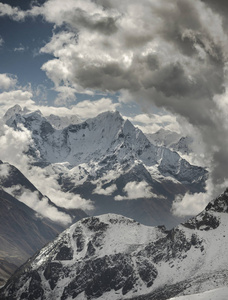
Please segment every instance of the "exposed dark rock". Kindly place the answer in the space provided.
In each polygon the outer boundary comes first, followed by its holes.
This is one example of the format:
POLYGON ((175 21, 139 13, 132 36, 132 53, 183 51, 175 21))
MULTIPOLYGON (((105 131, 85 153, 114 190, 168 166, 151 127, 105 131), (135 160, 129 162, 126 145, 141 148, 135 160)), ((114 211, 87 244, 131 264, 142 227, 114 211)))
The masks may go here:
POLYGON ((195 229, 204 230, 206 231, 215 229, 219 226, 220 222, 218 218, 207 212, 203 212, 195 218, 190 219, 189 221, 183 224, 183 226, 184 226, 191 229, 195 229))
POLYGON ((48 280, 50 286, 52 290, 54 289, 60 277, 60 273, 62 270, 62 263, 50 262, 45 269, 43 274, 47 281, 48 280))
POLYGON ((56 260, 72 260, 73 258, 73 252, 72 248, 66 247, 68 246, 63 245, 62 247, 61 245, 59 251, 56 256, 56 260))
POLYGON ((92 218, 87 218, 83 220, 82 219, 82 224, 85 224, 88 228, 89 230, 94 231, 105 231, 107 228, 108 226, 109 225, 102 222, 100 222, 99 218, 95 217, 90 217, 92 218))
POLYGON ((42 287, 41 286, 41 279, 39 274, 37 273, 39 272, 34 271, 31 276, 31 280, 29 286, 29 291, 28 289, 29 295, 28 300, 39 299, 43 297, 44 291, 42 287))

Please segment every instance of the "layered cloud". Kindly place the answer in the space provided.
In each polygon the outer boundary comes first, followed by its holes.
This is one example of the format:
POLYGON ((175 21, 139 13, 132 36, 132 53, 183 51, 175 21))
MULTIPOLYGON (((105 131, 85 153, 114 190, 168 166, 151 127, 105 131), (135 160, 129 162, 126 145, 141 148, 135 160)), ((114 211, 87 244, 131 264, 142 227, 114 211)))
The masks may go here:
POLYGON ((72 221, 70 216, 65 213, 58 211, 57 207, 51 206, 48 202, 48 198, 44 197, 40 200, 39 195, 37 191, 33 192, 18 185, 19 186, 13 186, 8 188, 4 188, 5 191, 13 196, 15 196, 20 201, 39 213, 40 215, 48 218, 55 222, 59 222, 63 224, 64 225, 69 225, 72 221), (17 193, 17 190, 20 190, 20 194, 21 195, 17 196, 14 194, 17 193))
POLYGON ((173 131, 177 132, 181 132, 183 130, 181 130, 179 122, 177 121, 177 117, 171 114, 166 113, 162 114, 150 114, 143 113, 145 114, 139 114, 133 117, 129 117, 127 118, 145 133, 152 133, 157 131, 162 128, 173 131))
POLYGON ((100 113, 107 111, 113 111, 117 109, 120 105, 119 103, 114 103, 112 99, 107 97, 103 97, 96 100, 84 100, 79 102, 73 106, 63 106, 69 100, 73 99, 75 97, 74 92, 70 88, 62 86, 57 89, 60 93, 56 100, 56 104, 60 104, 62 106, 50 106, 38 104, 33 100, 37 93, 41 93, 43 96, 43 90, 33 90, 30 88, 17 86, 15 77, 4 74, 0 74, 0 89, 2 89, 2 92, 0 92, 0 118, 4 115, 8 109, 17 104, 21 106, 22 108, 26 107, 27 109, 32 111, 39 110, 46 116, 50 116, 51 114, 60 116, 60 117, 77 115, 83 120, 97 116, 100 113))

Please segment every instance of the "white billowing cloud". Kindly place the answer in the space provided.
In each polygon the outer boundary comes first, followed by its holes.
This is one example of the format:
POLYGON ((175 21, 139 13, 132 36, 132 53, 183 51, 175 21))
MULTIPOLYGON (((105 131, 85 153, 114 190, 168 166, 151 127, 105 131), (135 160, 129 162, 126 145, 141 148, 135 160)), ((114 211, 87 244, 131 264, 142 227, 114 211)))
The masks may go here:
MULTIPOLYGON (((8 109, 17 104, 23 108, 25 107, 32 111, 40 110, 44 116, 48 116, 51 114, 57 115, 61 117, 68 116, 77 115, 83 120, 97 116, 100 113, 107 111, 115 111, 118 107, 120 103, 115 103, 109 98, 104 97, 93 101, 89 100, 85 100, 73 105, 68 108, 61 105, 70 104, 75 98, 75 89, 70 87, 60 86, 56 89, 59 93, 55 103, 62 106, 57 107, 53 106, 37 105, 33 98, 33 93, 32 89, 26 89, 26 87, 22 89, 11 90, 0 93, 0 117, 2 117, 8 109)), ((2 80, 2 87, 7 88, 11 86, 15 83, 16 79, 9 77, 2 76, 3 79, 7 79, 3 82, 2 80)), ((45 95, 45 91, 43 87, 39 87, 39 89, 33 92, 36 96, 45 95)), ((1 79, 1 73, 0 75, 0 81, 1 79)), ((0 82, 0 88, 1 86, 1 80, 0 82)))
POLYGON ((4 124, 1 124, 0 135, 0 160, 11 163, 12 164, 18 167, 25 166, 29 163, 30 159, 25 153, 29 150, 29 146, 33 143, 31 136, 31 132, 22 126, 21 125, 20 131, 15 131, 11 128, 4 124))
POLYGON ((14 77, 7 75, 9 74, 3 73, 1 74, 0 75, 0 89, 7 90, 11 88, 15 87, 15 86, 17 83, 17 79, 14 77))
MULTIPOLYGON (((51 114, 57 115, 61 117, 68 116, 77 115, 80 119, 84 120, 95 117, 99 114, 106 111, 114 111, 118 108, 119 104, 120 103, 113 103, 113 101, 109 98, 100 98, 102 99, 94 100, 95 101, 87 100, 81 101, 69 108, 61 106, 60 107, 48 106, 35 106, 37 107, 35 108, 40 110, 44 116, 48 116, 51 114)), ((33 104, 33 108, 30 109, 34 109, 34 105, 33 104)))
POLYGON ((56 99, 55 98, 55 103, 58 107, 58 105, 63 106, 65 103, 66 107, 67 105, 76 100, 76 90, 74 88, 66 86, 59 86, 55 89, 58 93, 58 95, 56 99))
POLYGON ((139 114, 133 117, 128 117, 129 120, 141 130, 145 133, 153 133, 157 131, 162 128, 173 131, 178 132, 180 132, 180 126, 175 116, 171 114, 162 114, 164 115, 152 113, 154 114, 150 114, 142 113, 144 114, 139 114))
POLYGON ((207 182, 206 191, 205 193, 197 193, 193 194, 187 193, 183 196, 184 195, 180 195, 176 196, 174 203, 173 201, 172 209, 172 213, 177 216, 183 217, 188 216, 192 216, 196 215, 205 209, 206 205, 212 200, 214 196, 214 192, 213 185, 210 177, 207 182))
POLYGON ((79 102, 77 105, 75 105, 73 109, 74 109, 81 118, 85 119, 97 116, 100 113, 107 111, 114 111, 120 105, 117 103, 113 103, 111 99, 109 98, 101 98, 100 100, 94 101, 87 100, 79 102))
POLYGON ((58 178, 58 174, 54 172, 51 168, 47 167, 47 171, 45 168, 34 167, 36 166, 31 167, 27 166, 24 169, 22 165, 23 173, 36 187, 42 194, 48 196, 57 206, 64 207, 68 209, 76 209, 91 210, 94 208, 92 202, 81 197, 80 195, 61 191, 61 188, 57 180, 58 178))
MULTIPOLYGON (((0 177, 3 178, 8 176, 9 174, 10 168, 8 164, 0 164, 0 177)), ((1 183, 1 178, 0 181, 1 183)))
POLYGON ((25 16, 26 16, 26 12, 25 12, 20 9, 16 7, 13 7, 7 4, 0 3, 0 16, 2 17, 7 16, 16 21, 19 21, 24 20, 25 16))
POLYGON ((123 189, 124 193, 128 194, 125 196, 121 196, 119 195, 114 198, 117 201, 135 199, 144 198, 159 197, 151 192, 151 187, 144 181, 138 182, 134 181, 132 182, 128 182, 123 189))
POLYGON ((93 194, 106 195, 112 195, 115 190, 116 192, 117 188, 116 184, 114 184, 106 188, 102 188, 102 187, 103 186, 99 185, 94 189, 93 194))
POLYGON ((30 108, 30 107, 34 108, 35 107, 35 103, 32 99, 33 94, 29 91, 19 90, 12 90, 8 91, 5 91, 1 93, 0 94, 0 106, 1 108, 0 113, 0 117, 2 117, 7 110, 16 104, 30 108))
POLYGON ((17 199, 25 204, 32 209, 36 211, 43 216, 48 218, 55 222, 59 222, 65 225, 67 225, 71 223, 71 217, 65 213, 58 211, 56 207, 53 206, 48 203, 48 198, 46 197, 41 198, 43 199, 39 199, 39 196, 37 191, 33 192, 18 185, 19 186, 13 186, 9 188, 4 188, 5 191, 15 197, 15 194, 19 189, 20 191, 20 195, 16 197, 17 199))
MULTIPOLYGON (((189 48, 202 59, 202 52, 206 58, 208 53, 216 57, 215 50, 211 41, 222 46, 227 43, 227 38, 222 29, 221 19, 209 9, 200 1, 191 2, 186 0, 181 4, 179 0, 162 3, 152 0, 147 0, 142 4, 135 1, 116 1, 112 3, 108 1, 98 1, 94 2, 87 0, 81 1, 65 0, 64 9, 60 0, 48 0, 41 8, 33 9, 33 14, 43 14, 46 20, 60 26, 64 24, 68 26, 68 31, 64 31, 54 35, 51 41, 41 51, 53 54, 57 59, 47 62, 43 67, 49 77, 56 83, 64 80, 85 88, 91 88, 114 91, 124 89, 134 89, 149 88, 153 82, 153 86, 158 89, 160 84, 160 80, 163 75, 159 70, 162 64, 165 69, 170 63, 180 63, 189 69, 189 83, 194 81, 191 76, 196 60, 195 56, 192 61, 187 56, 186 44, 190 42, 189 48), (182 12, 189 8, 189 15, 193 14, 193 19, 182 18, 182 12), (208 20, 214 24, 208 28, 208 20), (205 36, 200 37, 201 31, 205 36), (199 43, 197 39, 203 40, 199 43)), ((171 92, 172 87, 175 83, 164 83, 172 86, 164 86, 171 92)), ((187 68, 183 69, 187 73, 187 68)))

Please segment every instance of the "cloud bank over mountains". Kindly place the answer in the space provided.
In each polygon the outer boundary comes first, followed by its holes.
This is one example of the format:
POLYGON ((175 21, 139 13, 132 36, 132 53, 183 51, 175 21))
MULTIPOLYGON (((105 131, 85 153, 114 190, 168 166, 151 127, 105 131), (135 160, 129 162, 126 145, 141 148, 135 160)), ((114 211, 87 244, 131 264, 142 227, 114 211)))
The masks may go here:
MULTIPOLYGON (((0 16, 7 16, 16 21, 24 21, 28 18, 35 18, 40 15, 46 22, 52 23, 54 28, 52 38, 40 49, 40 53, 48 53, 53 57, 42 65, 42 69, 53 83, 55 89, 59 94, 56 100, 56 105, 69 103, 74 100, 76 92, 90 95, 98 93, 118 93, 120 102, 126 102, 130 99, 140 104, 143 111, 148 112, 152 105, 165 109, 184 122, 189 122, 198 133, 205 145, 204 159, 211 170, 213 186, 225 185, 228 179, 227 172, 228 165, 227 112, 228 101, 227 92, 227 62, 228 50, 227 23, 224 12, 224 1, 177 0, 167 1, 145 0, 142 4, 134 0, 119 1, 97 0, 92 1, 86 0, 66 0, 63 7, 61 0, 48 0, 42 5, 32 7, 26 11, 0 3, 0 16)), ((15 91, 7 91, 0 95, 0 100, 9 98, 13 101, 23 95, 31 105, 31 93, 24 91, 19 92, 15 91)), ((115 104, 105 98, 104 102, 108 107, 117 108, 115 104)), ((80 103, 77 108, 84 105, 90 109, 90 102, 80 103)), ((96 105, 98 111, 101 106, 96 105)))

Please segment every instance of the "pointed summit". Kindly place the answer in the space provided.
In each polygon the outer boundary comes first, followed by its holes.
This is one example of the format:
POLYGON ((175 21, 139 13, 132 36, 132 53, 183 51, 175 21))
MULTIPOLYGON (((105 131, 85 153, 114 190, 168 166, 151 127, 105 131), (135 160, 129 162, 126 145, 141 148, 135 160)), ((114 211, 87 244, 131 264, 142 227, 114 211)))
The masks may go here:
POLYGON ((3 119, 5 122, 10 119, 10 118, 16 114, 18 114, 22 112, 22 109, 20 105, 16 104, 16 105, 8 109, 3 117, 3 119))

